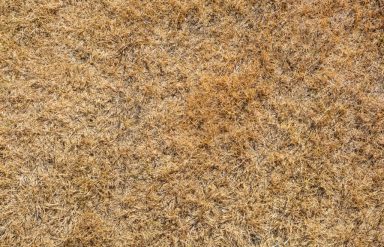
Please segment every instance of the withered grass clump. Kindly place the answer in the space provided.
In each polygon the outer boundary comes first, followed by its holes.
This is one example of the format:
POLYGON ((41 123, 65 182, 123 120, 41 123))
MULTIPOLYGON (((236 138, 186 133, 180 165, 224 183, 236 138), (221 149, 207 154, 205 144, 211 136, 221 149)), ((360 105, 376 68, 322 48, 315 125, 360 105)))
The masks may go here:
POLYGON ((60 0, 1 0, 0 9, 0 246, 384 246, 384 1, 272 0, 184 1, 60 0))

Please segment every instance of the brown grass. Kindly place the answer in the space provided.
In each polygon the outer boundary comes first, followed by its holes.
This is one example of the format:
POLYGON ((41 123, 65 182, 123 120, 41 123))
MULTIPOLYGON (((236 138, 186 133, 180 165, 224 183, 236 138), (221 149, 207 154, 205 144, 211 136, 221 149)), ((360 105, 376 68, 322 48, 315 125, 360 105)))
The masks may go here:
POLYGON ((384 2, 380 0, 300 0, 152 1, 124 0, 0 0, 0 246, 384 246, 384 2))

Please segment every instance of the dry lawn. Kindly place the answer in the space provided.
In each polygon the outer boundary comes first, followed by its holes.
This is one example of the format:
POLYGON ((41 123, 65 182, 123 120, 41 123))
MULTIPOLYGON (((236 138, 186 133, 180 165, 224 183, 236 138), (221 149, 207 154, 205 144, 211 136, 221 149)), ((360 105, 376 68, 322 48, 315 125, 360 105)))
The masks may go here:
POLYGON ((384 246, 384 0, 179 0, 88 0, 0 0, 0 246, 251 246, 384 246))

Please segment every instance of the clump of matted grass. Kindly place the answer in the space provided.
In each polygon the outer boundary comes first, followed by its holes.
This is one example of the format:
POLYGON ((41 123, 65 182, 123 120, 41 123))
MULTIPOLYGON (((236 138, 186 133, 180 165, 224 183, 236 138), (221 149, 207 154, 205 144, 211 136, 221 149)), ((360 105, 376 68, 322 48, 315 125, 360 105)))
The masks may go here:
POLYGON ((113 0, 81 1, 38 1, 4 0, 0 5, 0 246, 339 246, 384 246, 384 184, 384 118, 383 3, 379 1, 126 1, 113 0))

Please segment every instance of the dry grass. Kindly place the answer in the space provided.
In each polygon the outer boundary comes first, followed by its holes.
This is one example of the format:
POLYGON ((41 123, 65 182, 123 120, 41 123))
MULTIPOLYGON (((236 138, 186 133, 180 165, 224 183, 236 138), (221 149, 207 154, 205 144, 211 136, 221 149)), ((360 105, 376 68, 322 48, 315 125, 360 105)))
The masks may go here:
POLYGON ((226 0, 155 1, 121 0, 0 0, 0 246, 384 246, 384 2, 380 0, 282 0, 226 0))

